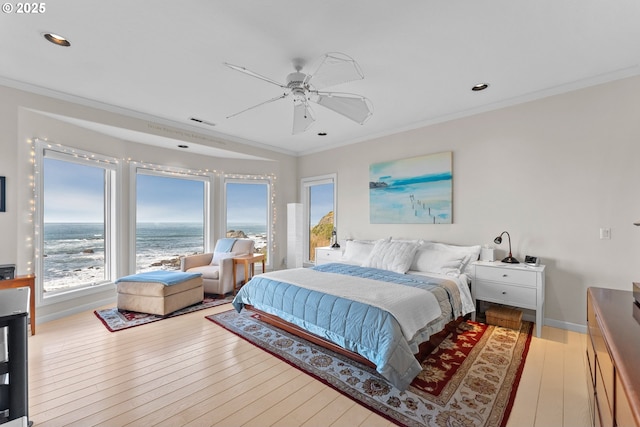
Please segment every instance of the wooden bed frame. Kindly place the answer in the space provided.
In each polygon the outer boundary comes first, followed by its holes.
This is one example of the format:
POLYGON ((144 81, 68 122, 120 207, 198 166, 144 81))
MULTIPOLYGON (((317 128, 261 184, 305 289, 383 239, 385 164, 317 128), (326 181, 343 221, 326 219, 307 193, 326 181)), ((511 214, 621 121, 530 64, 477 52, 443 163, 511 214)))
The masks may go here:
MULTIPOLYGON (((276 316, 262 311, 250 305, 245 305, 246 308, 256 313, 259 320, 271 325, 323 347, 345 356, 351 359, 375 369, 377 365, 360 355, 303 329, 276 316)), ((464 320, 463 316, 449 322, 442 331, 432 335, 430 339, 419 346, 419 351, 415 356, 420 364, 451 332, 455 333, 457 326, 464 320)))

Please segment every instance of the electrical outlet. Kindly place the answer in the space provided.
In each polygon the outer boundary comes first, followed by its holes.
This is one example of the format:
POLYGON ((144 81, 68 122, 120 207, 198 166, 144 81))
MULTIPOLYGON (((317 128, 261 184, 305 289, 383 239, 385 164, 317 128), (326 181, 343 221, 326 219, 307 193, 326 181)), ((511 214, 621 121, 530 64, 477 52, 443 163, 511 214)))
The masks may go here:
POLYGON ((611 239, 611 229, 609 228, 600 228, 600 239, 603 240, 607 240, 611 239))

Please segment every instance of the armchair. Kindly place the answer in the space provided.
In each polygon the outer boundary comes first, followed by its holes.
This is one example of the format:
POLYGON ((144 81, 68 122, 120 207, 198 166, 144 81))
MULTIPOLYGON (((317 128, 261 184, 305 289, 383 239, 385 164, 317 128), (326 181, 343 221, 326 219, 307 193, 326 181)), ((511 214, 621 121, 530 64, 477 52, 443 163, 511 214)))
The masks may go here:
MULTIPOLYGON (((181 271, 198 273, 202 273, 204 292, 208 294, 218 294, 222 296, 234 290, 233 275, 233 256, 245 255, 254 253, 254 241, 250 239, 237 239, 234 243, 230 252, 212 253, 207 253, 181 257, 181 271)), ((237 265, 236 285, 242 283, 245 279, 246 275, 243 265, 237 265)))

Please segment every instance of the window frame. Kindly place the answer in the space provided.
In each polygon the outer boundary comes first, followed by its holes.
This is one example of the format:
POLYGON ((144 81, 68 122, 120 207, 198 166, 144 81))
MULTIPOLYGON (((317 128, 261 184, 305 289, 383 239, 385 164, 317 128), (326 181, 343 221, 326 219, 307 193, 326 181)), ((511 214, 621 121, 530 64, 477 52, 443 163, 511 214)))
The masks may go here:
POLYGON ((75 299, 112 289, 113 283, 118 275, 120 263, 118 238, 120 226, 118 219, 118 213, 120 206, 117 189, 121 187, 122 174, 121 165, 116 158, 47 142, 36 138, 35 142, 34 181, 34 198, 35 270, 36 301, 38 306, 44 306, 75 299), (67 290, 57 291, 49 295, 45 295, 44 288, 44 256, 44 179, 44 161, 47 158, 82 165, 103 168, 105 173, 104 180, 104 213, 105 279, 93 285, 88 284, 67 290))
POLYGON ((137 246, 136 242, 137 236, 137 181, 138 173, 155 176, 202 181, 204 185, 203 215, 204 253, 211 252, 213 247, 211 236, 211 209, 210 202, 212 199, 212 185, 213 177, 210 173, 204 174, 195 174, 189 170, 166 166, 148 165, 137 163, 139 164, 132 164, 130 170, 130 217, 129 219, 131 232, 129 238, 130 257, 129 260, 129 274, 135 274, 137 270, 137 246))
POLYGON ((227 227, 227 183, 253 184, 260 183, 265 183, 267 188, 267 228, 266 232, 267 240, 267 252, 266 256, 265 269, 272 269, 273 265, 273 246, 274 242, 273 229, 273 190, 273 177, 269 176, 247 175, 240 176, 236 175, 225 175, 221 181, 222 191, 222 207, 220 227, 221 233, 220 239, 226 237, 227 227))
POLYGON ((309 239, 310 227, 310 222, 309 218, 310 214, 310 205, 309 188, 315 185, 322 185, 331 183, 334 187, 333 192, 334 227, 337 229, 338 225, 337 204, 337 176, 336 172, 331 174, 327 174, 311 177, 302 178, 300 190, 301 194, 300 199, 303 205, 303 238, 304 258, 303 265, 313 265, 316 263, 310 259, 310 253, 309 249, 310 243, 309 239))

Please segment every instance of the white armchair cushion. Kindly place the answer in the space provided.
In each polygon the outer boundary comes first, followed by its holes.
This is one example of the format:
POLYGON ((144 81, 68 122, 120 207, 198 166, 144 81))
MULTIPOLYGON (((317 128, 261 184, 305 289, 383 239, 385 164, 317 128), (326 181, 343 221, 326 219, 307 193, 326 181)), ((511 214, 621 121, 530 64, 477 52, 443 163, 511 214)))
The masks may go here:
POLYGON ((232 258, 238 255, 236 252, 214 252, 211 263, 211 265, 220 265, 220 261, 223 259, 232 258))
POLYGON ((254 249, 254 241, 250 239, 237 239, 232 248, 232 252, 237 255, 245 255, 253 253, 254 249))
POLYGON ((204 265, 206 266, 201 266, 190 268, 188 271, 191 273, 201 273, 203 279, 217 280, 220 276, 220 270, 218 266, 210 265, 204 265))

